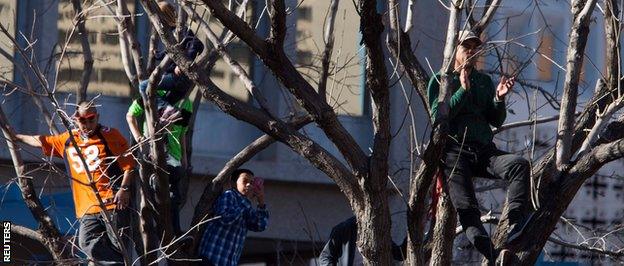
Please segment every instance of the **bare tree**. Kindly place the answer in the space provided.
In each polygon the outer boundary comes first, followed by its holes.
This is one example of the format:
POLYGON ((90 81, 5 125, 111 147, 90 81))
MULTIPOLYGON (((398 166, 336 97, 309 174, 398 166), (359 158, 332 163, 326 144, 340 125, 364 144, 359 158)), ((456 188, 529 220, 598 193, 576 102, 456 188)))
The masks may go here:
MULTIPOLYGON (((181 260, 192 259, 205 224, 212 214, 212 204, 223 190, 230 172, 273 143, 281 142, 332 179, 345 195, 358 221, 358 247, 369 265, 388 265, 392 264, 389 197, 392 189, 388 184, 391 131, 390 91, 395 84, 385 56, 390 53, 398 67, 399 79, 404 75, 427 112, 426 117, 432 117, 426 94, 430 76, 412 48, 414 1, 408 1, 404 27, 401 21, 400 1, 389 0, 387 13, 378 13, 377 1, 358 0, 354 7, 358 13, 363 46, 366 56, 365 87, 371 98, 373 132, 370 151, 362 149, 338 118, 336 110, 327 102, 327 82, 333 75, 334 26, 339 0, 328 2, 328 17, 325 23, 318 85, 310 83, 287 55, 285 41, 289 29, 286 24, 288 10, 284 0, 267 1, 270 26, 269 38, 262 38, 243 16, 248 1, 226 7, 220 0, 179 1, 178 31, 190 20, 196 22, 213 49, 206 51, 194 61, 186 57, 180 43, 180 30, 176 34, 162 23, 162 16, 154 0, 141 0, 153 30, 149 46, 151 51, 161 39, 168 56, 158 66, 150 53, 145 64, 135 33, 135 26, 125 2, 118 0, 113 11, 111 3, 104 3, 117 23, 124 70, 134 89, 140 81, 149 78, 147 93, 142 100, 146 106, 147 139, 133 148, 143 149, 147 160, 140 160, 140 225, 143 248, 139 259, 146 264, 167 259, 172 265, 181 260), (181 248, 171 223, 163 137, 165 131, 159 123, 154 97, 163 69, 170 59, 198 86, 197 94, 217 106, 221 111, 256 127, 265 134, 247 146, 230 160, 204 190, 194 212, 189 233, 194 235, 195 243, 181 248), (304 111, 288 117, 279 117, 262 90, 227 48, 234 37, 240 39, 297 101, 304 111), (209 74, 220 58, 231 68, 257 105, 235 99, 215 84, 209 74), (338 157, 298 130, 309 123, 316 124, 339 151, 338 157), (193 4, 204 6, 225 30, 218 37, 214 29, 216 22, 209 22, 195 11, 193 4), (159 185, 155 192, 148 184, 150 174, 154 174, 159 185)), ((512 123, 498 128, 495 132, 559 119, 556 148, 533 163, 533 183, 540 184, 536 199, 538 208, 519 240, 509 247, 517 256, 519 265, 532 265, 548 240, 554 241, 551 235, 562 214, 584 181, 607 163, 624 157, 624 135, 622 119, 612 119, 624 107, 619 60, 620 9, 616 0, 604 1, 607 71, 597 84, 592 100, 578 113, 577 95, 591 19, 595 14, 596 0, 576 0, 572 2, 573 25, 570 29, 566 70, 559 116, 512 123)), ((447 5, 448 17, 436 115, 427 142, 422 145, 423 153, 415 156, 409 176, 407 261, 411 265, 451 263, 453 241, 456 234, 456 215, 449 199, 444 177, 438 181, 442 191, 437 207, 436 219, 429 222, 434 231, 428 244, 424 238, 432 186, 446 144, 453 65, 458 31, 470 27, 479 34, 485 34, 503 0, 486 0, 480 18, 475 19, 476 1, 449 0, 431 4, 447 5)), ((65 242, 39 202, 23 172, 19 153, 12 142, 7 119, 0 119, 4 135, 8 141, 20 186, 33 214, 42 225, 41 236, 57 261, 69 257, 62 252, 65 242)), ((84 67, 78 96, 85 100, 93 62, 84 24, 85 16, 78 1, 71 1, 76 11, 75 23, 82 41, 84 67)), ((35 67, 30 67, 41 86, 49 89, 45 95, 60 117, 64 117, 55 97, 55 91, 35 67)), ((503 248, 508 225, 505 206, 498 221, 494 237, 497 248, 503 248)), ((613 256, 621 256, 621 252, 600 251, 613 256)), ((69 129, 68 120, 62 119, 63 124, 69 129)), ((30 86, 23 91, 33 93, 30 86)))

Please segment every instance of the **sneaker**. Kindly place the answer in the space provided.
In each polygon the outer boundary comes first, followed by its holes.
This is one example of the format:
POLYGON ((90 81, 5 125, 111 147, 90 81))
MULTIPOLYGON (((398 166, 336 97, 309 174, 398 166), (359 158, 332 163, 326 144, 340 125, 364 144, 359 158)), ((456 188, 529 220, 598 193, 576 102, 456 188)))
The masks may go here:
POLYGON ((507 239, 506 243, 509 244, 519 239, 519 238, 526 227, 526 226, 531 220, 534 214, 534 212, 532 212, 528 214, 528 215, 521 219, 516 223, 510 224, 507 231, 507 239))
POLYGON ((502 249, 504 250, 501 250, 496 260, 495 266, 505 266, 512 265, 514 255, 511 251, 507 249, 502 249))
POLYGON ((168 105, 162 109, 161 108, 161 112, 159 121, 163 124, 168 124, 173 122, 181 118, 181 114, 180 110, 170 105, 168 105))

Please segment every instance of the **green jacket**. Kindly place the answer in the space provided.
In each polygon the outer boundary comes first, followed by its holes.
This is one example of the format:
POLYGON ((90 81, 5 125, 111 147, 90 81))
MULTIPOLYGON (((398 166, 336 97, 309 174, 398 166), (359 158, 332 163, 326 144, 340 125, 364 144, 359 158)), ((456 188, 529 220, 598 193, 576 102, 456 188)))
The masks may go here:
MULTIPOLYGON (((182 112, 182 119, 176 122, 170 126, 167 130, 169 134, 166 134, 167 138, 167 146, 166 146, 168 154, 179 162, 181 159, 182 154, 181 139, 184 135, 188 128, 188 119, 192 111, 192 104, 188 98, 179 101, 175 106, 179 108, 182 112)), ((141 100, 134 100, 130 106, 128 112, 132 114, 133 116, 138 117, 142 116, 144 113, 144 109, 141 100)), ((147 126, 145 122, 143 125, 143 132, 147 132, 147 126)))
MULTIPOLYGON (((506 107, 504 101, 496 101, 495 96, 495 88, 491 78, 487 75, 472 69, 469 79, 472 88, 467 91, 461 88, 458 72, 451 74, 451 86, 452 96, 449 102, 450 111, 449 114, 449 136, 461 143, 465 131, 465 143, 471 143, 488 144, 492 142, 493 137, 493 133, 490 125, 497 127, 502 125, 506 117, 506 107)), ((435 119, 438 105, 439 81, 441 77, 441 73, 437 73, 429 82, 428 89, 428 98, 431 106, 433 119, 435 119)))

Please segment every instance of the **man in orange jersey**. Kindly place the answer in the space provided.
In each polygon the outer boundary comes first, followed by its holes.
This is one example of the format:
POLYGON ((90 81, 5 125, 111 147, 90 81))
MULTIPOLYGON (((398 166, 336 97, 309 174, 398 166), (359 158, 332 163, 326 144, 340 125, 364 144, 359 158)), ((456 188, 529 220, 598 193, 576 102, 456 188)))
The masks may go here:
POLYGON ((112 228, 118 228, 120 236, 128 237, 122 228, 127 229, 129 219, 127 211, 130 201, 131 171, 134 165, 134 160, 127 154, 128 146, 127 142, 117 129, 102 126, 98 122, 99 116, 93 102, 80 102, 73 117, 79 129, 57 135, 47 136, 14 134, 16 140, 34 147, 41 147, 45 155, 63 158, 68 172, 72 180, 71 185, 75 207, 75 212, 80 224, 78 238, 80 247, 87 256, 98 264, 118 265, 123 264, 120 244, 115 236, 112 228), (113 213, 110 227, 106 225, 102 208, 109 210, 113 213), (79 148, 77 150, 72 142, 72 138, 79 148), (99 199, 95 194, 94 189, 98 191, 99 199), (78 152, 82 154, 82 159, 78 152))

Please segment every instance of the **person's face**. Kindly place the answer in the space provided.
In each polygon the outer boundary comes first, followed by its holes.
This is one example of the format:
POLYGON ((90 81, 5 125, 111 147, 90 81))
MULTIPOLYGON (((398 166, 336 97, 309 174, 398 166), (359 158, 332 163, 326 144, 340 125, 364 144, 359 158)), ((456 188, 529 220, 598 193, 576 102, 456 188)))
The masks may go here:
POLYGON ((456 55, 456 62, 461 65, 468 67, 472 67, 476 61, 477 56, 476 56, 480 49, 480 43, 476 40, 468 40, 461 43, 458 47, 456 55))
POLYGON ((88 112, 80 116, 79 114, 78 114, 74 116, 74 118, 78 127, 81 132, 89 136, 91 136, 94 134, 98 124, 99 115, 96 113, 92 112, 88 112))
POLYGON ((252 185, 254 178, 254 176, 247 173, 244 173, 240 174, 236 182, 236 189, 243 195, 247 197, 251 196, 252 192, 252 185))

